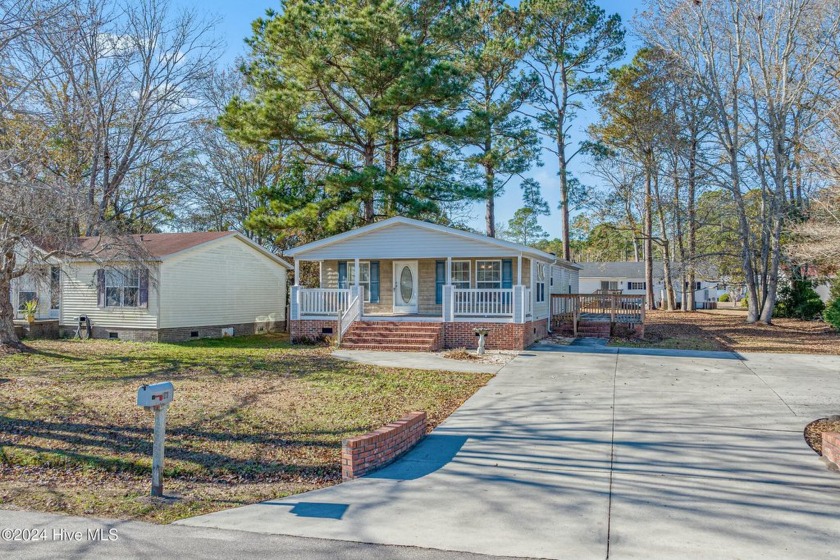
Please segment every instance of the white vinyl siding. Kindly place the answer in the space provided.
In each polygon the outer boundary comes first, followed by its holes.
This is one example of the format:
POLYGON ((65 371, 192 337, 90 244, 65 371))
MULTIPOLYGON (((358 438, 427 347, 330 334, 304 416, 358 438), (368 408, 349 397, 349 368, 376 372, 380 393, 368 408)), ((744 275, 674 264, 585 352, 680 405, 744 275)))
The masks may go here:
POLYGON ((308 251, 300 257, 305 260, 352 260, 358 257, 372 260, 385 259, 407 260, 429 258, 439 259, 446 256, 469 257, 488 257, 509 258, 515 255, 515 251, 487 242, 460 237, 454 234, 423 229, 410 225, 397 223, 365 234, 332 243, 308 251))
POLYGON ((159 328, 167 328, 252 323, 259 317, 274 314, 276 322, 285 320, 286 291, 286 269, 246 243, 234 237, 229 237, 197 248, 165 260, 162 266, 162 279, 160 293, 161 323, 159 328))
POLYGON ((64 266, 61 282, 62 298, 61 303, 60 324, 66 326, 76 326, 77 316, 84 315, 90 318, 94 326, 119 328, 150 329, 158 329, 158 310, 156 289, 159 279, 157 273, 157 264, 152 264, 149 276, 149 299, 147 308, 129 307, 98 307, 96 272, 100 267, 93 263, 73 263, 64 266))

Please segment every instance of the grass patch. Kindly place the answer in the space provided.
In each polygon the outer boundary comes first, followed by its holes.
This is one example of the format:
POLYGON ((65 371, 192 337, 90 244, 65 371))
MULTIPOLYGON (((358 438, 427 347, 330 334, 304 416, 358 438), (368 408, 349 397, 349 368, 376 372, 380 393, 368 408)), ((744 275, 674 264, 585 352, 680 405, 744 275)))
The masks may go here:
POLYGON ((195 341, 177 344, 150 344, 104 340, 82 341, 31 341, 33 351, 0 359, 0 505, 85 515, 141 519, 162 522, 330 485, 340 481, 340 440, 372 430, 413 410, 426 410, 431 426, 437 425, 492 376, 382 368, 333 359, 326 348, 290 346, 286 337, 273 335, 195 341), (151 465, 152 414, 134 405, 138 385, 171 379, 177 388, 167 422, 165 492, 182 498, 169 505, 153 504, 142 498, 148 494, 151 465))

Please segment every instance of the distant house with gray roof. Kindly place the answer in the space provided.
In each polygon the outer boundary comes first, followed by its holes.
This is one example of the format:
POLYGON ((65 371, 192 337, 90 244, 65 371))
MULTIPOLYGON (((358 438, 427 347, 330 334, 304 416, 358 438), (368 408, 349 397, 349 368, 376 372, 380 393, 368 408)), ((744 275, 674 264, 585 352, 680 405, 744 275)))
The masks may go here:
MULTIPOLYGON (((595 293, 599 291, 619 291, 623 294, 634 295, 644 295, 646 291, 645 262, 621 262, 584 262, 578 263, 581 267, 579 279, 580 293, 595 293)), ((699 307, 703 307, 706 302, 715 302, 720 295, 726 292, 718 282, 703 279, 695 282, 695 298, 699 307)), ((653 261, 653 274, 654 284, 653 289, 656 306, 660 306, 665 290, 664 261, 653 261)), ((672 266, 673 281, 676 291, 677 301, 681 301, 683 289, 689 289, 689 286, 681 286, 679 265, 675 262, 672 266)))

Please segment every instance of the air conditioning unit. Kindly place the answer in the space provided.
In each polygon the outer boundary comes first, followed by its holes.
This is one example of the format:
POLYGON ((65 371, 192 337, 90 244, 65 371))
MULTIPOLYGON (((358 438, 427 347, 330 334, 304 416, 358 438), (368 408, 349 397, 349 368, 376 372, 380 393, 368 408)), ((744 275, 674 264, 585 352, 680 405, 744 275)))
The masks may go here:
POLYGON ((230 327, 226 328, 222 328, 221 331, 222 337, 233 337, 234 335, 234 328, 230 327))

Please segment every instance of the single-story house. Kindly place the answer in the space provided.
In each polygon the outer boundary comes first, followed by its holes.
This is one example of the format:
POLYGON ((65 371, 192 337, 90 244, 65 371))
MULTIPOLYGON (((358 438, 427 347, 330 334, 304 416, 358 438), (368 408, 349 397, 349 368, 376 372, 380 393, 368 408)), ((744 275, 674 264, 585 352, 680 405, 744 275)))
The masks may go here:
MULTIPOLYGON (((581 262, 580 287, 581 293, 597 293, 610 292, 628 295, 646 295, 645 262, 581 262)), ((700 308, 704 307, 710 302, 717 302, 719 296, 726 292, 717 281, 697 280, 694 287, 696 306, 700 308)), ((665 294, 664 265, 663 261, 654 261, 653 266, 654 285, 653 290, 656 308, 660 306, 665 294)), ((672 266, 672 273, 677 302, 681 302, 683 291, 691 289, 688 285, 682 286, 679 274, 679 266, 675 262, 672 266)))
POLYGON ((295 278, 290 305, 290 333, 293 341, 323 337, 336 337, 343 347, 400 350, 434 350, 442 348, 476 348, 476 328, 487 329, 487 348, 522 349, 546 335, 549 327, 551 293, 577 293, 579 266, 534 248, 457 229, 403 217, 395 217, 285 251, 285 255, 295 258, 295 278), (299 266, 304 262, 318 262, 320 272, 318 286, 300 286, 299 266))
MULTIPOLYGON (((237 232, 168 233, 132 235, 144 256, 142 264, 124 257, 97 255, 97 262, 91 259, 68 259, 63 261, 57 283, 60 292, 59 327, 64 336, 71 336, 78 330, 80 317, 87 317, 92 337, 146 341, 181 341, 195 338, 250 334, 275 329, 282 329, 286 318, 287 274, 291 267, 287 262, 237 232)), ((80 248, 91 251, 102 241, 97 237, 79 239, 80 248)))

